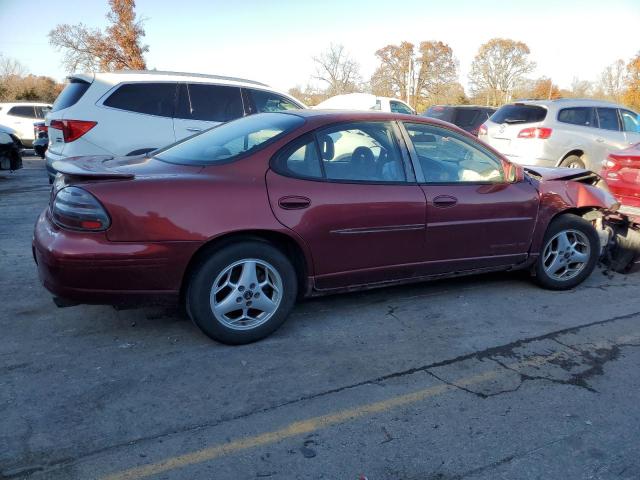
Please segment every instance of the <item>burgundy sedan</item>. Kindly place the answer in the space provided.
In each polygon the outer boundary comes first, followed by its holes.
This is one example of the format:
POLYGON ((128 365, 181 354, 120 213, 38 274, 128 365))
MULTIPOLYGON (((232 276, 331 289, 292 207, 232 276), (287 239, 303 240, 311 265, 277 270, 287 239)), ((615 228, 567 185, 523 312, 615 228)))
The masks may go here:
POLYGON ((183 302, 191 318, 209 336, 224 343, 237 344, 255 341, 275 331, 284 321, 299 297, 482 272, 530 269, 541 286, 561 290, 577 286, 592 272, 601 249, 594 223, 598 213, 615 207, 615 200, 607 191, 594 186, 599 178, 588 171, 573 169, 522 169, 464 131, 437 120, 414 116, 373 112, 326 112, 310 110, 252 115, 219 126, 145 156, 119 158, 101 157, 74 158, 54 164, 57 172, 49 206, 35 224, 34 253, 42 283, 63 303, 133 304, 162 301, 183 302))
POLYGON ((603 168, 601 174, 606 181, 611 191, 622 205, 621 210, 629 215, 640 219, 640 144, 636 144, 626 149, 610 153, 603 163, 603 168))

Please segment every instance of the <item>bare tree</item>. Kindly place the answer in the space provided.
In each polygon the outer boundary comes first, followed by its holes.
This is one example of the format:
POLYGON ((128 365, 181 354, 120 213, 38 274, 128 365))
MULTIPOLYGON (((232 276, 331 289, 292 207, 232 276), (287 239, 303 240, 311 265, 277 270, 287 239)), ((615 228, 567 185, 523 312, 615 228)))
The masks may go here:
POLYGON ((360 88, 361 78, 359 71, 359 64, 348 54, 343 45, 337 44, 331 44, 327 50, 318 56, 313 58, 316 68, 316 73, 315 78, 327 84, 326 94, 330 96, 347 93, 357 92, 360 88))
POLYGON ((626 75, 627 77, 626 66, 624 60, 619 59, 604 69, 600 76, 598 88, 602 91, 603 96, 618 103, 622 101, 626 83, 626 75))
POLYGON ((573 77, 571 85, 570 92, 571 97, 576 98, 583 98, 590 97, 593 92, 593 87, 592 83, 586 80, 581 80, 577 77, 573 77))
POLYGON ((402 98, 414 107, 423 107, 435 98, 444 94, 452 84, 457 81, 457 64, 451 48, 442 42, 436 41, 421 42, 417 50, 413 44, 405 41, 398 45, 388 45, 378 50, 376 54, 381 63, 371 78, 371 87, 373 92, 377 94, 402 98))
POLYGON ((476 94, 482 92, 487 95, 487 103, 498 105, 510 100, 514 89, 523 78, 535 68, 535 63, 528 59, 530 51, 525 43, 509 39, 495 38, 481 46, 473 61, 469 78, 472 91, 476 94))
POLYGON ((148 50, 148 46, 141 43, 145 34, 142 20, 136 20, 135 0, 109 0, 110 11, 107 15, 109 25, 104 32, 94 28, 90 28, 81 23, 76 25, 63 24, 59 25, 49 33, 49 43, 64 52, 63 63, 67 70, 71 72, 81 69, 92 71, 101 70, 109 71, 123 69, 146 69, 144 55, 148 50))

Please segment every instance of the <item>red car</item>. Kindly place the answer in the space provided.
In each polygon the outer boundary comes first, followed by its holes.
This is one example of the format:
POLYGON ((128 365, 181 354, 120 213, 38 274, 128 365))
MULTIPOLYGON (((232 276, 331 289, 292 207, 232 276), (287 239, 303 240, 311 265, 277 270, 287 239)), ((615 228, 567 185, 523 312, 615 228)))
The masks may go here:
POLYGON ((610 154, 603 163, 603 169, 601 174, 607 183, 610 190, 622 205, 621 210, 630 215, 636 217, 640 217, 640 144, 636 144, 630 148, 616 152, 610 154))
POLYGON ((595 185, 600 179, 586 170, 541 168, 525 171, 469 134, 449 124, 424 117, 374 112, 326 112, 310 110, 252 115, 230 122, 144 156, 119 158, 101 157, 77 158, 55 163, 56 176, 49 206, 36 222, 33 246, 40 277, 59 303, 125 304, 162 301, 184 302, 189 315, 206 334, 224 343, 239 344, 254 341, 274 332, 284 321, 299 297, 482 272, 531 269, 542 287, 564 290, 578 285, 592 272, 602 247, 594 225, 600 214, 616 207, 615 198, 595 185))

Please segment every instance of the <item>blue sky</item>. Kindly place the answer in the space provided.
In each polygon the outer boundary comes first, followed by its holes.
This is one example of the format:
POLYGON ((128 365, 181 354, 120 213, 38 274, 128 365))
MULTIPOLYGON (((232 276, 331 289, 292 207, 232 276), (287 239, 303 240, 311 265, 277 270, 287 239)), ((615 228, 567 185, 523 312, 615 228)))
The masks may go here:
MULTIPOLYGON (((305 84, 313 72, 312 56, 321 52, 330 42, 342 43, 361 64, 363 76, 367 79, 376 67, 375 50, 387 44, 403 41, 440 40, 450 45, 460 63, 460 81, 466 86, 469 66, 480 44, 493 37, 507 37, 527 42, 538 67, 534 76, 549 76, 562 87, 568 87, 573 77, 594 80, 605 66, 620 58, 627 60, 639 50, 640 0, 588 0, 436 1, 428 0, 382 1, 240 0, 236 1, 202 0, 137 0, 137 13, 146 19, 146 43, 151 47, 146 59, 149 67, 158 69, 241 76, 265 82, 282 89, 305 84)), ((62 79, 66 74, 60 64, 61 54, 48 45, 47 33, 59 23, 82 23, 104 28, 107 0, 67 0, 60 2, 33 0, 0 0, 0 15, 3 27, 0 31, 0 53, 18 59, 32 73, 62 79)))

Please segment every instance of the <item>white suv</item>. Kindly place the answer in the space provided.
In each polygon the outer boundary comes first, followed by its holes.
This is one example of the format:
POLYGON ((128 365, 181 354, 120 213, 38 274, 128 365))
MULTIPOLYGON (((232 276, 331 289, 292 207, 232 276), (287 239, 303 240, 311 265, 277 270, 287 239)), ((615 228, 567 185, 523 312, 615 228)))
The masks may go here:
POLYGON ((10 128, 20 140, 24 146, 31 147, 34 140, 34 123, 42 121, 45 117, 46 112, 51 108, 51 105, 44 103, 20 102, 15 102, 11 103, 0 103, 0 125, 10 128))
POLYGON ((552 167, 559 166, 590 169, 596 171, 600 170, 602 161, 606 158, 609 151, 621 149, 640 142, 640 118, 638 114, 622 106, 607 102, 587 99, 561 99, 542 101, 520 101, 502 106, 480 127, 478 137, 515 162, 520 164, 552 167))
POLYGON ((45 117, 49 135, 49 144, 46 156, 48 173, 51 182, 56 172, 52 165, 54 161, 70 157, 94 155, 122 156, 144 154, 221 123, 254 113, 306 108, 302 103, 285 93, 274 90, 262 83, 230 77, 157 71, 123 71, 119 72, 74 75, 54 103, 51 112, 45 117))

